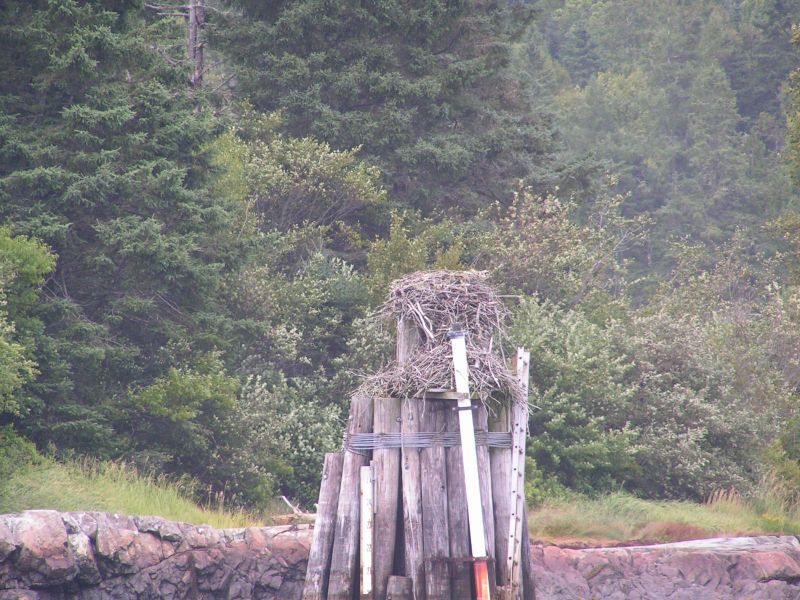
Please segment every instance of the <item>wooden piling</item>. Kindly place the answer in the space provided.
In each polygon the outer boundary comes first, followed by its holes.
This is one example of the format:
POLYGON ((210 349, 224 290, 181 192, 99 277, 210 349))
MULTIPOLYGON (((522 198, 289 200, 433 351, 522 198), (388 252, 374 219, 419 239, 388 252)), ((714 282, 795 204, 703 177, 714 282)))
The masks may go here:
MULTIPOLYGON (((416 600, 426 600, 425 584, 422 512, 422 502, 420 460, 419 449, 403 448, 401 454, 402 503, 403 509, 405 554, 405 575, 412 580, 412 597, 416 600)), ((401 365, 405 364, 420 345, 419 331, 413 322, 400 319, 398 323, 397 340, 397 362, 401 365)), ((420 402, 413 400, 406 400, 401 403, 401 433, 418 433, 420 429, 420 402)))
MULTIPOLYGON (((449 498, 446 473, 445 450, 440 444, 421 450, 420 457, 423 529, 423 544, 426 590, 428 600, 450 600, 450 573, 448 561, 449 555, 448 510, 449 498)), ((429 400, 424 403, 422 415, 420 419, 420 429, 429 432, 444 432, 446 428, 445 401, 439 400, 429 400)))
POLYGON ((518 592, 510 585, 506 585, 504 586, 497 586, 495 594, 493 597, 494 600, 519 600, 514 592, 518 592))
MULTIPOLYGON (((420 458, 418 449, 410 448, 402 448, 402 468, 401 475, 402 481, 405 549, 405 574, 412 579, 413 597, 417 600, 425 600, 425 588, 422 513, 422 503, 420 474, 420 458)), ((419 433, 419 404, 414 401, 403 402, 401 429, 403 433, 419 433)))
MULTIPOLYGON (((369 463, 369 453, 356 453, 346 448, 342 473, 342 481, 338 503, 336 527, 335 532, 327 600, 351 600, 358 583, 357 565, 359 530, 360 499, 359 495, 360 481, 360 469, 369 463)), ((348 435, 371 432, 373 419, 373 398, 365 394, 355 394, 351 400, 351 408, 348 426, 348 435)))
MULTIPOLYGON (((509 543, 509 528, 511 508, 511 484, 510 480, 511 466, 511 448, 490 448, 492 494, 494 501, 494 509, 496 561, 496 581, 498 586, 511 586, 511 575, 508 569, 509 543)), ((510 415, 509 400, 496 403, 493 407, 494 412, 490 417, 489 430, 496 432, 510 432, 510 415)))
MULTIPOLYGON (((381 398, 359 393, 352 398, 344 455, 327 455, 303 600, 465 600, 472 598, 499 600, 534 600, 523 486, 527 408, 517 397, 492 402, 492 414, 485 404, 471 402, 465 333, 455 326, 450 337, 456 390, 431 389, 422 391, 423 398, 381 398), (513 432, 511 450, 487 446, 488 432, 513 432), (386 435, 352 437, 373 432, 386 435)), ((402 368, 421 348, 421 331, 412 318, 398 320, 397 362, 402 368)), ((516 369, 521 384, 527 387, 527 370, 516 369)), ((506 436, 493 435, 489 443, 496 444, 506 436)))
MULTIPOLYGON (((373 453, 373 461, 375 481, 375 499, 374 592, 376 600, 385 600, 388 581, 393 572, 395 552, 397 541, 397 522, 398 502, 400 494, 400 449, 376 449, 373 453)), ((400 431, 401 404, 400 398, 376 398, 374 410, 374 433, 396 433, 400 431)))
POLYGON ((328 568, 330 563, 334 537, 337 510, 344 457, 343 453, 329 453, 325 455, 322 478, 317 506, 317 513, 309 556, 305 583, 302 600, 325 600, 328 586, 328 568))
POLYGON ((412 583, 411 578, 398 576, 390 576, 388 581, 387 590, 387 600, 413 600, 412 583))
MULTIPOLYGON (((489 574, 489 582, 492 595, 496 586, 495 561, 496 556, 494 502, 493 498, 490 459, 488 446, 480 444, 477 448, 478 473, 480 486, 481 502, 484 520, 484 529, 487 555, 490 559, 487 563, 489 574)), ((481 402, 473 403, 475 409, 473 412, 475 420, 475 427, 477 431, 488 431, 489 420, 487 406, 481 402)))
MULTIPOLYGON (((456 559, 451 564, 451 593, 453 600, 467 599, 472 597, 471 585, 472 571, 470 564, 467 560, 471 555, 468 525, 468 517, 464 502, 466 495, 462 452, 460 446, 446 448, 446 463, 448 494, 448 520, 450 557, 456 559)), ((459 420, 456 402, 449 401, 449 408, 446 412, 447 431, 459 432, 459 420)))

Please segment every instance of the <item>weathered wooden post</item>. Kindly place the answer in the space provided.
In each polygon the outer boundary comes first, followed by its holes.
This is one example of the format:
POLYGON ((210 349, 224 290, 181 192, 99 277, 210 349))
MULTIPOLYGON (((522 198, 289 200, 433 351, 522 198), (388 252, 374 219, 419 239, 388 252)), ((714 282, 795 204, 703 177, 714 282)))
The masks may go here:
MULTIPOLYGON (((386 598, 388 581, 393 572, 395 552, 397 541, 397 516, 400 493, 400 448, 376 448, 373 452, 373 461, 375 481, 375 508, 374 571, 375 597, 380 600, 386 598)), ((396 397, 381 397, 375 399, 374 412, 374 430, 376 434, 396 434, 400 432, 401 400, 396 397)))
POLYGON ((410 578, 398 576, 390 576, 388 581, 387 590, 387 600, 414 600, 412 590, 412 583, 410 578))
MULTIPOLYGON (((405 575, 411 579, 413 599, 425 600, 425 583, 422 510, 422 498, 419 448, 403 446, 401 460, 402 498, 405 550, 405 575)), ((412 319, 404 319, 401 315, 397 324, 397 365, 402 368, 409 363, 414 353, 418 351, 421 344, 421 338, 417 326, 412 319)), ((421 413, 419 403, 406 400, 402 403, 401 414, 401 434, 411 437, 419 432, 421 413)))
MULTIPOLYGON (((477 446, 478 473, 482 511, 484 516, 484 527, 485 543, 487 554, 487 566, 491 591, 496 587, 495 572, 495 551, 496 547, 495 526, 495 509, 493 495, 491 475, 490 456, 488 444, 482 444, 477 446)), ((474 410, 476 432, 488 432, 489 426, 488 407, 480 402, 474 410)))
MULTIPOLYGON (((472 570, 468 561, 471 556, 469 541, 468 516, 461 502, 448 501, 448 517, 450 556, 453 560, 451 564, 451 587, 453 600, 464 598, 471 598, 472 580, 472 570)), ((466 489, 463 473, 463 458, 460 444, 447 448, 446 466, 447 470, 448 494, 450 499, 466 497, 466 489)), ((447 432, 459 433, 459 412, 456 406, 451 406, 447 413, 447 432)))
MULTIPOLYGON (((342 477, 338 504, 328 590, 328 600, 351 600, 358 583, 357 568, 357 555, 358 549, 360 500, 359 496, 360 482, 360 468, 369 463, 369 453, 364 451, 357 452, 349 449, 345 449, 342 477)), ((351 409, 348 427, 348 437, 361 433, 371 432, 373 419, 373 397, 363 393, 356 393, 351 400, 351 409)))
POLYGON ((327 593, 329 568, 333 546, 336 518, 344 457, 343 453, 328 453, 325 457, 316 518, 308 562, 307 572, 302 600, 325 600, 327 593))
MULTIPOLYGON (((444 446, 439 443, 422 449, 420 459, 423 525, 423 543, 426 591, 429 600, 447 600, 451 598, 450 587, 448 511, 448 500, 447 477, 444 446)), ((423 431, 438 434, 442 433, 446 430, 445 400, 424 400, 420 427, 423 431)))

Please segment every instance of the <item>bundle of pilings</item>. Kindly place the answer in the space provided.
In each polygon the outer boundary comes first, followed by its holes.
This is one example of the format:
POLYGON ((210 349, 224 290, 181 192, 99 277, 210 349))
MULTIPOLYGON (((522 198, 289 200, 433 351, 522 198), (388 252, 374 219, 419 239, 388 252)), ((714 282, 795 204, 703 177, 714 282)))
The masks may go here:
POLYGON ((534 592, 531 574, 524 499, 524 450, 527 422, 528 353, 519 348, 510 369, 499 353, 505 309, 481 272, 439 271, 413 274, 395 282, 381 313, 397 321, 396 361, 366 380, 352 398, 343 452, 326 455, 303 600, 464 600, 489 597, 504 600, 533 599, 534 592), (467 342, 462 346, 469 371, 458 384, 453 362, 456 351, 447 338, 454 331, 467 342), (478 563, 488 567, 488 589, 484 591, 476 577, 478 563), (475 532, 482 530, 484 538, 476 545, 475 532), (474 433, 465 437, 465 421, 474 433), (474 464, 465 459, 465 454, 475 457, 474 464), (475 555, 480 545, 484 555, 475 555))

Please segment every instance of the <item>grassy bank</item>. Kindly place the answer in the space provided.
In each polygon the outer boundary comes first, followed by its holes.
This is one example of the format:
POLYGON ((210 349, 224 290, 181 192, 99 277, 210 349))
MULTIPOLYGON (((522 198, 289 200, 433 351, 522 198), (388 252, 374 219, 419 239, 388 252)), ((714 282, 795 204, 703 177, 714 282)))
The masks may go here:
POLYGON ((645 542, 664 542, 731 535, 783 534, 800 534, 800 506, 790 501, 779 490, 769 487, 749 500, 734 493, 719 493, 704 503, 676 501, 645 501, 620 492, 593 499, 575 497, 549 500, 529 513, 529 524, 532 538, 563 543, 640 541, 645 542))
POLYGON ((265 524, 262 520, 240 511, 232 511, 219 507, 201 507, 188 499, 192 491, 190 482, 171 481, 166 478, 141 474, 123 464, 112 462, 80 461, 57 462, 40 456, 34 463, 15 470, 0 485, 0 513, 16 512, 28 509, 52 509, 64 511, 105 511, 131 515, 155 515, 171 520, 222 527, 236 527, 265 524))

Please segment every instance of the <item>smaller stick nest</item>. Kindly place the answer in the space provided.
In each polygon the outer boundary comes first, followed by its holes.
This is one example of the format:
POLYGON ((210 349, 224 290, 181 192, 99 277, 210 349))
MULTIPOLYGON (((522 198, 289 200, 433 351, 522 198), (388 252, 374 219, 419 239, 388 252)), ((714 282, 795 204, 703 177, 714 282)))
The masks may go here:
POLYGON ((520 385, 506 365, 500 342, 504 334, 503 324, 508 312, 495 291, 486 281, 488 275, 481 271, 458 272, 440 270, 414 273, 393 282, 388 297, 377 313, 381 317, 413 324, 420 335, 420 347, 413 352, 406 363, 400 364, 395 360, 363 382, 362 391, 405 398, 422 397, 426 391, 455 389, 451 346, 447 335, 456 324, 467 331, 466 344, 470 375, 470 390, 485 402, 495 393, 501 393, 517 402, 527 402, 520 385))

